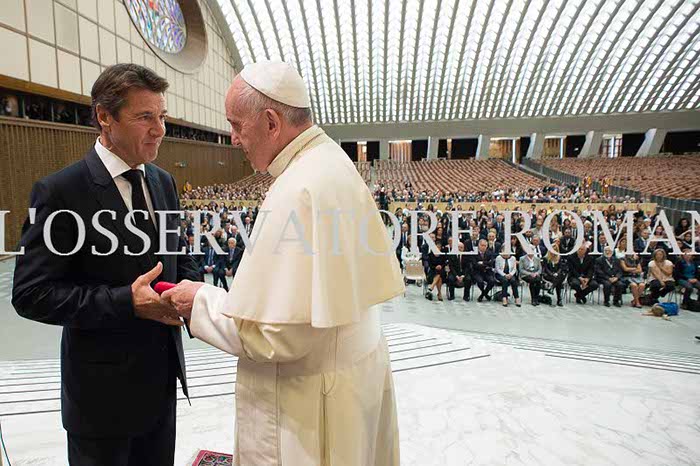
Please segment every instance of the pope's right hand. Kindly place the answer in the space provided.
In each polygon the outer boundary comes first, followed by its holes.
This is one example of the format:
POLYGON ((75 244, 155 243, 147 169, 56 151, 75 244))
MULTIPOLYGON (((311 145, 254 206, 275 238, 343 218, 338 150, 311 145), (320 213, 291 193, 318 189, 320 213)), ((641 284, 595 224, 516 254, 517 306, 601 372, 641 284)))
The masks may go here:
POLYGON ((134 313, 138 318, 156 321, 167 325, 176 326, 180 326, 184 325, 180 319, 175 309, 165 301, 151 288, 150 283, 160 275, 163 267, 160 261, 156 266, 146 273, 138 277, 131 286, 132 292, 132 298, 134 313))

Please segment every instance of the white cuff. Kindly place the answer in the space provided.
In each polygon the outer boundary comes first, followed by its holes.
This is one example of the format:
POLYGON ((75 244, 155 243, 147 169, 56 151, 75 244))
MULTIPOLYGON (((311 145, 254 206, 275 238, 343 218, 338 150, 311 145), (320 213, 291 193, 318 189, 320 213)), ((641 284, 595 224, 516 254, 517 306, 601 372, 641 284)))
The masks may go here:
POLYGON ((206 284, 197 291, 194 299, 190 323, 190 329, 193 336, 227 353, 239 356, 243 354, 242 345, 235 320, 223 314, 228 299, 228 293, 221 288, 206 284))

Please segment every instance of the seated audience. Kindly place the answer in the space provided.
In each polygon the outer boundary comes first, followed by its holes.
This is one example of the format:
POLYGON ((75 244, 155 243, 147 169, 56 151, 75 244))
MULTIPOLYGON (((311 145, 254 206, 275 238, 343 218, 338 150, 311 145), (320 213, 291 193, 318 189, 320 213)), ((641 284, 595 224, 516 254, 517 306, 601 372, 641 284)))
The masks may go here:
POLYGON ((556 304, 561 307, 563 306, 562 299, 562 291, 567 275, 566 260, 559 255, 559 243, 555 243, 552 247, 552 251, 548 251, 543 263, 543 280, 551 284, 551 286, 556 292, 556 304))
MULTIPOLYGON (((436 244, 438 250, 435 254, 432 249, 429 250, 427 260, 428 265, 427 282, 430 283, 425 295, 426 299, 431 300, 433 299, 432 291, 437 289, 437 295, 438 301, 443 301, 441 289, 443 284, 447 278, 445 269, 446 257, 440 244, 436 244)), ((429 235, 434 239, 434 234, 429 235)))
POLYGON ((230 237, 227 242, 226 256, 225 269, 225 276, 235 278, 236 273, 239 266, 244 253, 243 249, 237 247, 236 241, 234 237, 230 237))
POLYGON ((622 270, 620 267, 619 260, 614 256, 614 252, 612 246, 605 246, 602 256, 597 259, 595 265, 595 274, 597 282, 603 286, 604 298, 604 305, 610 308, 610 297, 612 292, 613 298, 613 305, 620 308, 622 304, 622 293, 624 290, 622 279, 622 270))
POLYGON ((639 254, 635 253, 625 254, 623 258, 619 260, 620 266, 622 270, 622 276, 623 286, 629 287, 633 297, 631 304, 632 307, 640 308, 642 307, 640 299, 644 292, 645 286, 643 275, 643 270, 639 254))
POLYGON ((203 249, 203 260, 201 264, 200 272, 202 275, 211 274, 213 279, 214 286, 219 286, 219 282, 221 282, 221 286, 228 291, 228 285, 225 276, 225 264, 226 256, 217 254, 214 248, 207 243, 203 249))
POLYGON ((493 268, 495 264, 495 258, 491 252, 487 249, 487 241, 484 239, 479 240, 477 254, 472 256, 472 262, 473 280, 481 292, 476 301, 481 302, 485 299, 488 301, 491 300, 490 292, 494 286, 496 282, 494 275, 493 268))
MULTIPOLYGON (((470 301, 471 277, 471 263, 469 255, 460 255, 452 254, 447 256, 447 286, 448 300, 455 300, 455 288, 464 288, 463 301, 470 301)), ((464 252, 464 244, 460 242, 458 245, 459 252, 464 252)))
POLYGON ((653 253, 652 259, 649 263, 648 270, 647 285, 648 283, 651 293, 651 299, 652 303, 657 303, 660 297, 664 297, 669 293, 673 291, 675 284, 673 277, 674 267, 672 262, 667 259, 666 251, 662 248, 657 248, 653 253))
POLYGON ((519 294, 519 284, 517 276, 517 265, 516 258, 510 254, 507 247, 504 247, 500 255, 496 257, 494 269, 495 270, 496 278, 500 283, 502 288, 502 296, 503 306, 507 308, 509 295, 508 291, 508 287, 511 287, 517 308, 521 306, 519 294))
POLYGON ((575 292, 575 296, 577 304, 585 304, 587 301, 587 296, 598 288, 599 284, 595 281, 594 274, 595 271, 593 259, 588 252, 588 248, 591 243, 585 242, 578 250, 576 254, 569 256, 568 267, 569 272, 568 281, 569 285, 575 292))
POLYGON ((531 304, 534 306, 540 306, 539 298, 542 287, 542 267, 540 258, 535 255, 534 247, 528 249, 526 255, 521 258, 519 264, 519 269, 520 277, 524 282, 528 283, 531 297, 531 304))
POLYGON ((692 249, 687 248, 683 250, 682 259, 677 262, 674 271, 674 276, 678 283, 683 289, 683 296, 681 306, 688 311, 693 290, 695 290, 700 300, 700 267, 693 261, 692 249))

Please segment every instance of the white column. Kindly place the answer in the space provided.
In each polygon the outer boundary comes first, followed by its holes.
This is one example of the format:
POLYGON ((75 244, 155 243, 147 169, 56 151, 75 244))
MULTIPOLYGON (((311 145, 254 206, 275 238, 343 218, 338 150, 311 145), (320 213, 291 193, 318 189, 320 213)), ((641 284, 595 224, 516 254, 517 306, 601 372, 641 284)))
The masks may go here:
POLYGON ((379 144, 380 160, 389 160, 390 153, 389 140, 387 139, 380 139, 379 144))
POLYGON ((587 158, 594 157, 599 155, 600 148, 602 143, 603 133, 598 131, 587 131, 585 142, 579 154, 578 158, 587 158))
POLYGON ((478 138, 478 142, 476 158, 478 160, 487 160, 489 157, 490 136, 482 134, 478 138))
POLYGON ((513 139, 512 140, 512 155, 511 159, 512 163, 516 164, 517 162, 516 148, 516 144, 519 139, 520 138, 515 138, 513 139))
POLYGON ((564 158, 565 150, 565 143, 566 137, 564 136, 560 138, 560 153, 559 158, 562 159, 564 158))
POLYGON ((645 135, 645 138, 636 155, 638 157, 642 157, 659 153, 665 139, 668 130, 654 128, 647 131, 645 135))
POLYGON ((429 160, 438 159, 438 150, 439 138, 431 136, 428 138, 427 159, 429 160))
POLYGON ((530 137, 530 143, 527 151, 526 158, 531 159, 541 159, 542 157, 544 145, 544 139, 545 135, 542 133, 532 133, 530 137))

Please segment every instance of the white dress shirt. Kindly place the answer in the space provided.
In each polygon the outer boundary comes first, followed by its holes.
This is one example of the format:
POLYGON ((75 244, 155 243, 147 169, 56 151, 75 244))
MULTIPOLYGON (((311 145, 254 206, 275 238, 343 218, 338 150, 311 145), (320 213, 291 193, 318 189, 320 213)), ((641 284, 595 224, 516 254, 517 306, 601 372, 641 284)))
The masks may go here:
MULTIPOLYGON (((102 145, 99 136, 95 144, 95 149, 99 158, 113 179, 129 212, 133 211, 132 200, 132 188, 130 183, 122 174, 132 169, 125 161, 102 145)), ((145 180, 145 164, 140 164, 135 168, 142 171, 144 175, 141 181, 143 190, 145 196, 150 218, 157 230, 158 229, 154 211, 149 191, 145 180)))

